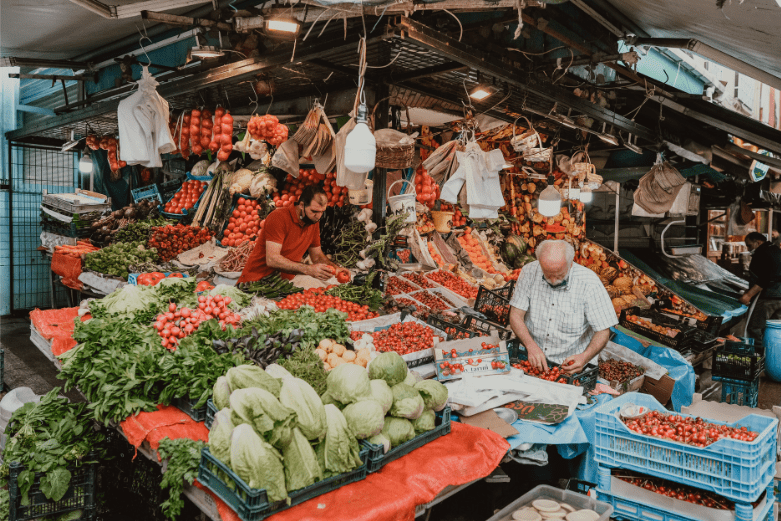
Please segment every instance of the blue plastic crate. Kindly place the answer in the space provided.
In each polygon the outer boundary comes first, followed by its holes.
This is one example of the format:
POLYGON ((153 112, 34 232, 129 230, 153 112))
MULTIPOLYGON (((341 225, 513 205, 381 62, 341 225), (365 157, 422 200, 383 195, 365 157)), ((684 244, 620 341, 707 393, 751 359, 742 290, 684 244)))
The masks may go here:
POLYGON ((729 518, 738 521, 774 521, 774 500, 772 484, 766 490, 766 494, 754 510, 752 503, 735 503, 735 512, 699 507, 693 507, 691 503, 665 496, 622 482, 616 478, 611 478, 607 469, 600 469, 599 484, 597 491, 598 499, 613 506, 614 511, 611 517, 617 521, 711 521, 717 518, 729 518), (613 486, 621 488, 621 490, 611 490, 613 486))
MULTIPOLYGON (((755 500, 772 481, 775 473, 776 435, 778 419, 752 414, 739 421, 730 423, 707 420, 711 423, 742 427, 760 433, 752 443, 723 438, 704 448, 642 435, 630 430, 618 416, 618 412, 625 403, 632 403, 665 413, 669 412, 651 396, 637 393, 627 393, 613 400, 599 405, 595 410, 596 417, 595 460, 604 466, 628 469, 711 491, 737 502, 755 500)), ((691 415, 679 414, 685 418, 691 415)))
POLYGON ((713 376, 713 380, 721 382, 722 390, 720 402, 752 407, 755 408, 758 404, 759 376, 756 376, 753 381, 747 381, 727 378, 723 377, 713 376))
POLYGON ((207 409, 206 405, 196 409, 194 406, 198 400, 194 400, 187 398, 176 398, 170 403, 174 406, 178 408, 189 416, 195 421, 201 422, 206 420, 207 409))
POLYGON ((206 427, 210 430, 214 420, 215 416, 218 411, 211 398, 209 398, 206 403, 206 416, 204 422, 206 427))
MULTIPOLYGON (((182 219, 191 213, 195 213, 199 206, 204 194, 208 189, 208 184, 202 192, 192 208, 182 210, 182 214, 176 214, 168 213, 163 211, 165 204, 161 203, 158 208, 160 214, 166 218, 180 220, 182 219)), ((213 178, 209 176, 201 176, 203 177, 193 176, 188 172, 186 177, 186 181, 194 180, 197 181, 203 181, 209 183, 213 178)), ((166 205, 182 188, 181 185, 178 190, 165 200, 166 205)))
POLYGON ((448 405, 440 412, 436 413, 436 426, 433 430, 423 433, 383 454, 382 445, 374 445, 362 439, 362 444, 368 449, 368 473, 378 472, 385 465, 402 457, 432 441, 451 432, 451 410, 448 405))
POLYGON ((150 199, 159 204, 163 202, 158 188, 155 184, 151 184, 151 185, 131 190, 133 201, 137 203, 143 200, 150 199))
POLYGON ((368 450, 361 450, 360 456, 363 463, 357 468, 345 473, 325 479, 307 487, 293 491, 288 491, 290 502, 281 501, 274 503, 269 503, 264 489, 252 489, 228 467, 211 455, 207 446, 202 451, 202 458, 199 466, 198 481, 207 487, 230 506, 237 514, 242 521, 258 521, 278 512, 337 489, 348 484, 365 479, 367 472, 368 450))

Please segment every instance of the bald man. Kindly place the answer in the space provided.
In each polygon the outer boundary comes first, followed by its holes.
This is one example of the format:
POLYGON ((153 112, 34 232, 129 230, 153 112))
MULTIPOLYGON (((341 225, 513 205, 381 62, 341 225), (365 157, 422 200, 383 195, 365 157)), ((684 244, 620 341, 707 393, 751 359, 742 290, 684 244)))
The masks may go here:
POLYGON ((527 350, 530 363, 539 369, 548 370, 547 360, 562 364, 563 371, 572 374, 581 372, 589 362, 597 364, 596 357, 605 346, 609 338, 609 328, 618 323, 610 297, 596 274, 592 271, 573 262, 575 253, 571 244, 561 240, 546 240, 537 247, 536 254, 538 260, 525 266, 522 271, 511 301, 510 326, 527 350))

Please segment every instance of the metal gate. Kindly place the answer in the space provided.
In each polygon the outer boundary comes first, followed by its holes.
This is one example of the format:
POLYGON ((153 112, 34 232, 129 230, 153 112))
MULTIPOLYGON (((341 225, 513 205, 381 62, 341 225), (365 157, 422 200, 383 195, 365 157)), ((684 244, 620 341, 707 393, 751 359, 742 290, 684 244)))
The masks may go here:
POLYGON ((54 300, 52 304, 50 259, 39 250, 41 230, 40 207, 44 190, 53 193, 74 192, 78 182, 78 155, 72 151, 62 152, 58 148, 10 142, 9 146, 8 167, 0 193, 0 207, 7 211, 0 211, 0 229, 9 231, 0 238, 0 267, 3 271, 10 291, 2 291, 2 298, 8 300, 3 307, 10 308, 11 312, 36 308, 63 307, 67 305, 67 295, 63 285, 54 284, 54 300))

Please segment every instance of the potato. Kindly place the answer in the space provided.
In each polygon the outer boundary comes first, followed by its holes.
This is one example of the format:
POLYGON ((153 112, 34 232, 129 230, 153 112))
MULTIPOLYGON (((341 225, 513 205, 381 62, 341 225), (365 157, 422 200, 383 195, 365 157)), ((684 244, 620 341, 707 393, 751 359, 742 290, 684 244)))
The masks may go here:
POLYGON ((351 362, 355 360, 357 356, 355 352, 355 351, 350 350, 346 350, 342 356, 343 359, 347 362, 351 362))
POLYGON ((362 358, 368 360, 370 360, 370 356, 371 350, 368 348, 361 348, 363 349, 359 349, 357 353, 356 358, 362 358))
POLYGON ((324 339, 319 342, 318 348, 323 350, 327 352, 330 352, 329 347, 333 345, 334 344, 333 340, 328 339, 324 339))
POLYGON ((368 364, 368 359, 366 358, 356 358, 355 363, 355 364, 360 366, 366 368, 368 364))
POLYGON ((343 359, 341 358, 336 358, 336 363, 332 366, 335 367, 336 367, 342 364, 348 363, 343 359))
POLYGON ((331 347, 333 353, 340 357, 344 354, 346 348, 343 344, 333 343, 331 347))
POLYGON ((325 361, 327 357, 328 354, 325 350, 318 348, 316 350, 315 348, 315 353, 319 356, 321 360, 325 361))
POLYGON ((330 353, 327 357, 326 361, 330 366, 335 367, 337 364, 337 360, 340 360, 340 357, 334 353, 330 353))

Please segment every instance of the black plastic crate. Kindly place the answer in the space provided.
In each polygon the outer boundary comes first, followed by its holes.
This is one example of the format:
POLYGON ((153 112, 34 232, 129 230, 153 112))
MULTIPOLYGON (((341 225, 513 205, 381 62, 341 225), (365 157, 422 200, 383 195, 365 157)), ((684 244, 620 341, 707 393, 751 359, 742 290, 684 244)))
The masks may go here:
POLYGON ((693 352, 699 354, 713 347, 717 343, 718 338, 707 331, 703 329, 695 329, 693 337, 689 347, 693 352))
POLYGON ((471 315, 467 315, 463 320, 461 327, 473 331, 478 331, 481 336, 490 336, 495 332, 501 340, 508 340, 512 337, 513 333, 510 329, 504 328, 498 325, 471 315))
POLYGON ((242 521, 259 521, 278 512, 337 489, 348 484, 365 479, 367 472, 367 465, 369 458, 369 451, 363 447, 360 453, 362 464, 351 471, 328 478, 315 483, 311 486, 288 492, 289 496, 289 502, 284 501, 269 503, 265 489, 252 489, 227 466, 212 455, 207 447, 202 450, 202 458, 199 466, 198 481, 208 488, 233 509, 242 521))
POLYGON ((86 463, 79 466, 72 465, 67 468, 71 473, 71 479, 68 490, 60 501, 52 501, 46 498, 40 488, 40 480, 44 473, 36 473, 34 480, 29 492, 29 503, 26 507, 21 505, 21 494, 17 481, 19 475, 26 467, 15 462, 11 462, 9 466, 8 489, 10 498, 9 521, 25 521, 68 512, 76 510, 82 510, 82 520, 90 520, 94 519, 96 508, 95 495, 96 473, 98 463, 96 462, 97 454, 93 452, 86 456, 85 461, 91 461, 95 463, 86 463))
POLYGON ((163 201, 168 201, 181 187, 185 178, 180 178, 158 184, 158 191, 161 198, 161 205, 163 201))
POLYGON ((712 357, 712 376, 750 382, 756 379, 764 368, 765 360, 764 356, 753 344, 753 339, 743 339, 743 342, 726 341, 724 345, 717 346, 712 357))
POLYGON ((500 288, 492 290, 495 293, 509 301, 512 297, 515 287, 516 283, 515 279, 508 284, 500 288))
POLYGON ((696 334, 697 329, 682 322, 671 318, 661 313, 648 310, 642 310, 637 307, 634 307, 622 310, 619 322, 621 326, 678 351, 682 351, 690 346, 696 334), (677 329, 680 332, 674 337, 662 334, 656 331, 635 323, 628 320, 628 315, 631 315, 651 321, 656 325, 677 329))
POLYGON ((481 285, 479 289, 475 303, 474 309, 478 312, 486 316, 488 320, 495 322, 503 327, 507 326, 509 322, 510 306, 509 299, 504 297, 493 291, 488 289, 481 285))
POLYGON ((80 227, 75 224, 77 223, 65 223, 54 220, 42 220, 41 224, 43 231, 72 238, 87 238, 92 235, 92 231, 91 227, 80 227))
POLYGON ((207 429, 211 429, 214 421, 215 416, 218 411, 211 398, 209 398, 206 403, 206 416, 204 422, 207 429))
POLYGON ((187 399, 189 398, 176 398, 170 403, 195 420, 200 422, 205 421, 207 413, 207 406, 205 405, 199 408, 195 409, 194 406, 197 402, 197 400, 187 399))
POLYGON ((426 323, 447 333, 447 341, 471 338, 480 336, 478 332, 471 331, 463 327, 457 323, 448 322, 432 314, 427 319, 426 323))
MULTIPOLYGON (((566 379, 568 384, 583 387, 585 392, 592 391, 596 386, 599 373, 599 367, 592 364, 587 364, 586 369, 580 373, 571 375, 561 374, 561 377, 566 379)), ((511 363, 528 360, 528 354, 526 348, 521 343, 519 339, 513 339, 507 342, 507 348, 509 357, 511 363)), ((549 368, 561 366, 561 365, 546 359, 549 368)))
POLYGON ((363 439, 361 443, 368 449, 368 473, 378 472, 383 466, 404 456, 432 441, 451 432, 451 411, 450 407, 446 405, 442 411, 436 413, 436 427, 432 430, 418 435, 414 438, 384 453, 381 445, 372 444, 363 439))

